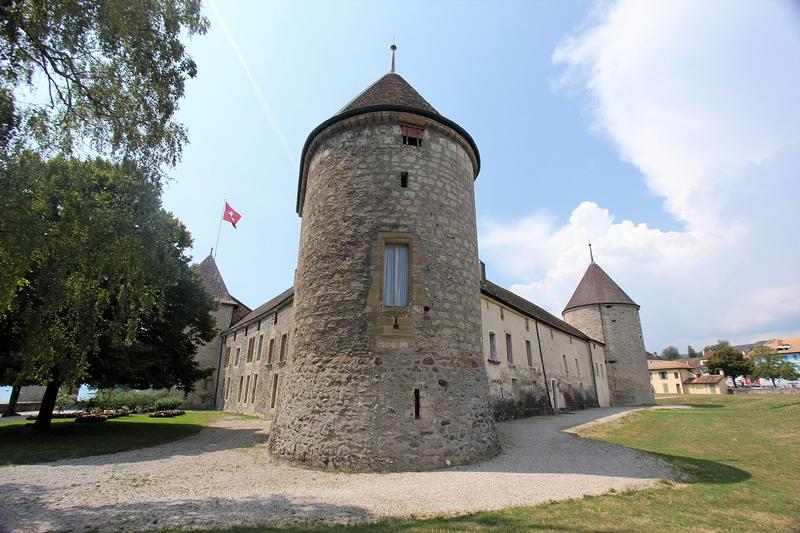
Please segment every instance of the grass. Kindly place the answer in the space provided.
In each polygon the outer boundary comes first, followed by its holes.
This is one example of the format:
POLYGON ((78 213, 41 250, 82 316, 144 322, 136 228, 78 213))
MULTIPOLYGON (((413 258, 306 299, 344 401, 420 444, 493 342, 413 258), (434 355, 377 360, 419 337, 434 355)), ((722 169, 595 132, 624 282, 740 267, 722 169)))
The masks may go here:
POLYGON ((113 419, 97 424, 76 424, 70 419, 53 419, 50 431, 43 433, 33 433, 32 428, 33 421, 20 420, 0 425, 0 466, 41 463, 68 458, 76 458, 113 453, 171 442, 197 433, 203 426, 220 417, 244 417, 216 411, 188 411, 185 415, 172 418, 151 418, 147 415, 134 415, 113 419))
MULTIPOLYGON (((641 412, 606 426, 595 426, 580 435, 658 454, 686 473, 692 479, 688 484, 676 486, 668 482, 649 490, 612 493, 570 501, 459 516, 421 520, 392 520, 346 528, 350 532, 379 531, 426 532, 465 531, 634 532, 649 531, 800 531, 800 402, 796 397, 779 396, 692 397, 689 401, 695 408, 691 410, 664 410, 641 412)), ((230 533, 256 533, 274 528, 239 528, 206 530, 230 533)), ((324 531, 323 527, 291 527, 279 528, 291 532, 324 531)), ((662 398, 661 404, 682 403, 685 398, 662 398)))

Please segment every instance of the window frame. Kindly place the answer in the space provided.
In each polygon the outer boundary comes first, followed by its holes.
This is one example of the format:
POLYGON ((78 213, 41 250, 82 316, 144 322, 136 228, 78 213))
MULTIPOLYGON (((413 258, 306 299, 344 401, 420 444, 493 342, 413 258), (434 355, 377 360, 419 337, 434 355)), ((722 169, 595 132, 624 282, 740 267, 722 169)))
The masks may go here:
POLYGON ((512 335, 509 333, 505 333, 506 349, 507 358, 507 362, 510 366, 514 364, 513 353, 513 344, 512 335))
POLYGON ((411 280, 411 254, 412 252, 410 242, 388 240, 384 242, 383 251, 383 306, 387 308, 408 308, 410 304, 411 280), (402 249, 405 250, 405 277, 397 275, 403 268, 401 254, 397 251, 402 249), (389 260, 390 250, 392 250, 393 263, 391 267, 391 293, 390 290, 390 262, 389 260), (400 292, 404 287, 405 289, 401 303, 397 303, 401 296, 400 292), (401 285, 400 280, 404 278, 405 284, 403 288, 401 285))
POLYGON ((489 360, 494 362, 498 362, 497 346, 496 339, 496 333, 492 331, 489 331, 489 360))

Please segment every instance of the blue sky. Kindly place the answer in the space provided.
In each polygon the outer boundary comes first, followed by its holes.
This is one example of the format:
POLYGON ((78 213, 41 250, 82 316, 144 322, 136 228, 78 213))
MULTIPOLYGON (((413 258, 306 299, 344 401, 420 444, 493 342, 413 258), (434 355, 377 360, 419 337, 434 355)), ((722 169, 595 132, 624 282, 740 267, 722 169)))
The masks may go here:
POLYGON ((195 238, 194 259, 200 261, 214 244, 224 198, 243 215, 237 229, 224 225, 217 260, 230 291, 253 308, 292 284, 300 222, 294 211, 299 155, 307 134, 388 70, 392 37, 398 44, 397 69, 438 111, 462 125, 475 138, 482 155, 482 171, 476 183, 479 243, 489 276, 558 315, 587 265, 586 239, 593 238, 597 260, 641 306, 647 349, 660 350, 669 344, 700 346, 720 336, 740 341, 800 332, 800 277, 796 211, 800 149, 800 114, 797 101, 800 49, 799 16, 787 3, 754 3, 516 2, 276 2, 217 0, 215 4, 247 67, 243 66, 210 3, 204 7, 211 24, 208 34, 191 40, 189 49, 198 66, 198 77, 190 82, 178 117, 188 128, 190 141, 165 193, 165 206, 185 222, 195 238), (778 255, 779 261, 757 260, 778 255))

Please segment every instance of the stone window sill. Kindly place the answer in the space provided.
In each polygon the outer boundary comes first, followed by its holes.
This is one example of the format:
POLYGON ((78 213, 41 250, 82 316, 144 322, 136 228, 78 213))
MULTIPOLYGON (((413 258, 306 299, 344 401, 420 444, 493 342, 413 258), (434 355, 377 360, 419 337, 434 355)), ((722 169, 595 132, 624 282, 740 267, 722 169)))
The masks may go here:
POLYGON ((501 362, 499 360, 487 359, 487 361, 491 364, 499 365, 501 362))

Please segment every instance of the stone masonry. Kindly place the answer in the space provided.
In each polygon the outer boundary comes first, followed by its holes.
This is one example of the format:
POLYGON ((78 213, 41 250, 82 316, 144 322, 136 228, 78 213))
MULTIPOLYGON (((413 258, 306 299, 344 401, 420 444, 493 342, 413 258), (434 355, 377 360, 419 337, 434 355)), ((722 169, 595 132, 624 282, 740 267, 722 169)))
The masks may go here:
POLYGON ((347 118, 318 133, 308 151, 309 163, 302 214, 300 250, 295 283, 294 326, 283 390, 269 445, 275 456, 316 467, 366 471, 418 470, 462 464, 492 456, 499 451, 499 441, 489 409, 486 376, 481 359, 480 271, 478 262, 473 180, 477 170, 475 153, 458 133, 437 121, 407 113, 379 111, 347 118), (383 244, 400 242, 409 246, 410 264, 409 305, 403 308, 383 306, 383 244), (403 145, 400 125, 410 123, 425 129, 423 146, 403 145), (401 186, 401 172, 408 172, 407 188, 401 186))

